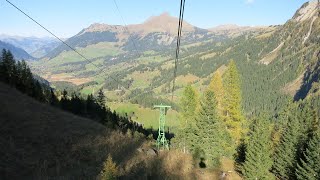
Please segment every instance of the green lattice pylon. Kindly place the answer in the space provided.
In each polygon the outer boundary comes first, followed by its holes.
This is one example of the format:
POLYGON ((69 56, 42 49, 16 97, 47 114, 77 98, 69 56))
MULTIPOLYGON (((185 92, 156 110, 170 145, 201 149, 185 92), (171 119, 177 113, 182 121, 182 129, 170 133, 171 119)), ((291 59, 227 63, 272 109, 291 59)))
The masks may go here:
POLYGON ((164 150, 165 149, 169 150, 169 145, 167 140, 165 136, 165 121, 166 113, 169 108, 171 108, 171 106, 162 105, 162 104, 160 105, 155 105, 154 108, 158 108, 160 109, 159 124, 158 134, 157 143, 157 147, 159 150, 162 146, 164 150))

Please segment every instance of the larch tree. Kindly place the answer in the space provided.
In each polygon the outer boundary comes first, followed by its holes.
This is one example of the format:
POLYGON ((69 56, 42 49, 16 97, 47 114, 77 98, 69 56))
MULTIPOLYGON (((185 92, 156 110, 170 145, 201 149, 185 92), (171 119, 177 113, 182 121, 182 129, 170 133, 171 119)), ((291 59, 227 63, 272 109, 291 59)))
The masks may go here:
POLYGON ((228 66, 227 70, 225 74, 223 83, 225 91, 224 101, 225 105, 224 117, 230 133, 234 140, 238 143, 241 138, 242 134, 243 134, 245 129, 242 127, 245 127, 244 116, 243 118, 241 107, 242 96, 241 95, 240 78, 238 72, 235 62, 231 60, 228 66))
POLYGON ((195 145, 196 148, 200 149, 201 152, 203 152, 203 157, 199 157, 206 161, 209 166, 218 166, 220 162, 220 158, 223 156, 229 156, 230 151, 229 150, 231 142, 231 138, 229 134, 226 129, 226 127, 223 122, 218 119, 219 118, 217 114, 215 96, 213 91, 207 90, 204 94, 200 102, 199 110, 196 118, 195 145))
POLYGON ((103 180, 116 180, 118 176, 119 172, 118 168, 116 164, 113 160, 111 155, 109 154, 107 159, 103 164, 102 170, 100 172, 100 178, 103 180))
POLYGON ((215 72, 209 85, 209 89, 213 91, 215 93, 215 97, 217 104, 217 110, 220 117, 223 117, 224 105, 224 101, 223 103, 224 98, 223 98, 225 93, 224 90, 222 79, 222 77, 220 72, 219 70, 215 72))
POLYGON ((267 179, 265 180, 275 179, 271 172, 273 162, 272 153, 272 144, 270 124, 269 120, 264 117, 260 117, 254 121, 252 129, 250 133, 250 138, 248 142, 246 147, 245 160, 242 171, 245 178, 248 179, 267 179))

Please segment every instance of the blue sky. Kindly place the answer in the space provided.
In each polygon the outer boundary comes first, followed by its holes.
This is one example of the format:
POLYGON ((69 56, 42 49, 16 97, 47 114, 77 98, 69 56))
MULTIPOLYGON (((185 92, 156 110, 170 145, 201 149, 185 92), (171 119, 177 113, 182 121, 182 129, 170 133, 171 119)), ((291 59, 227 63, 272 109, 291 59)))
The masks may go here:
MULTIPOLYGON (((203 28, 208 28, 223 24, 233 24, 254 26, 259 25, 267 25, 282 24, 292 17, 295 12, 306 0, 186 0, 185 15, 185 20, 194 25, 203 28)), ((79 31, 93 23, 123 24, 113 0, 9 0, 13 3, 26 12, 60 37, 69 37, 79 32, 79 31)), ((116 0, 122 15, 127 24, 141 23, 151 16, 158 15, 164 12, 168 12, 173 16, 178 16, 180 0, 116 0)), ((23 15, 11 6, 4 0, 0 0, 0 15, 1 19, 0 28, 0 34, 18 35, 25 36, 36 36, 41 37, 50 35, 28 19, 23 15)))

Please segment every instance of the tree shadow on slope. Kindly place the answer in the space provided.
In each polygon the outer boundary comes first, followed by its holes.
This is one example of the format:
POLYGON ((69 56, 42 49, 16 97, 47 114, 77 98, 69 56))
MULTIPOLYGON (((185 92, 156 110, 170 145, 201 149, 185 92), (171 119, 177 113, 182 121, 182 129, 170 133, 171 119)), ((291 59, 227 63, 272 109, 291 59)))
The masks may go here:
POLYGON ((303 82, 303 83, 297 93, 295 94, 294 99, 296 101, 303 99, 310 93, 313 93, 319 90, 317 89, 313 89, 313 85, 315 82, 319 82, 320 78, 320 51, 317 56, 318 60, 314 67, 308 67, 308 68, 304 75, 303 82))

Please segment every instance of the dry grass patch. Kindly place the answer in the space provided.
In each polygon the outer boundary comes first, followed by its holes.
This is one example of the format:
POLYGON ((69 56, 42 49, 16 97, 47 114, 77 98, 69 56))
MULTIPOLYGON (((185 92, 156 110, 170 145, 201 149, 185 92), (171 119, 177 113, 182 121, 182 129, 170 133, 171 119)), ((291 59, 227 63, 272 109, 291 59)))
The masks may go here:
POLYGON ((190 83, 194 83, 195 81, 200 79, 200 78, 192 74, 186 74, 188 75, 183 75, 182 77, 182 75, 177 77, 176 80, 177 84, 180 85, 184 86, 190 83))
POLYGON ((278 47, 277 47, 272 51, 265 56, 264 58, 259 61, 261 63, 267 65, 269 64, 278 57, 280 51, 284 44, 284 42, 283 42, 281 43, 280 43, 278 47))
POLYGON ((265 39, 271 37, 274 33, 275 32, 274 29, 270 29, 272 30, 268 32, 265 32, 262 34, 255 37, 257 39, 265 39))
POLYGON ((302 73, 298 78, 291 82, 287 84, 282 88, 281 87, 281 92, 285 93, 283 94, 287 94, 293 96, 294 96, 300 88, 303 83, 303 81, 304 73, 302 73))
POLYGON ((213 52, 213 53, 206 54, 200 57, 200 59, 204 60, 207 59, 215 57, 217 53, 213 52))
POLYGON ((63 73, 59 74, 48 74, 42 77, 45 79, 49 81, 50 82, 57 82, 61 81, 68 82, 72 83, 76 85, 80 85, 91 81, 91 78, 76 78, 73 76, 69 74, 63 73))

